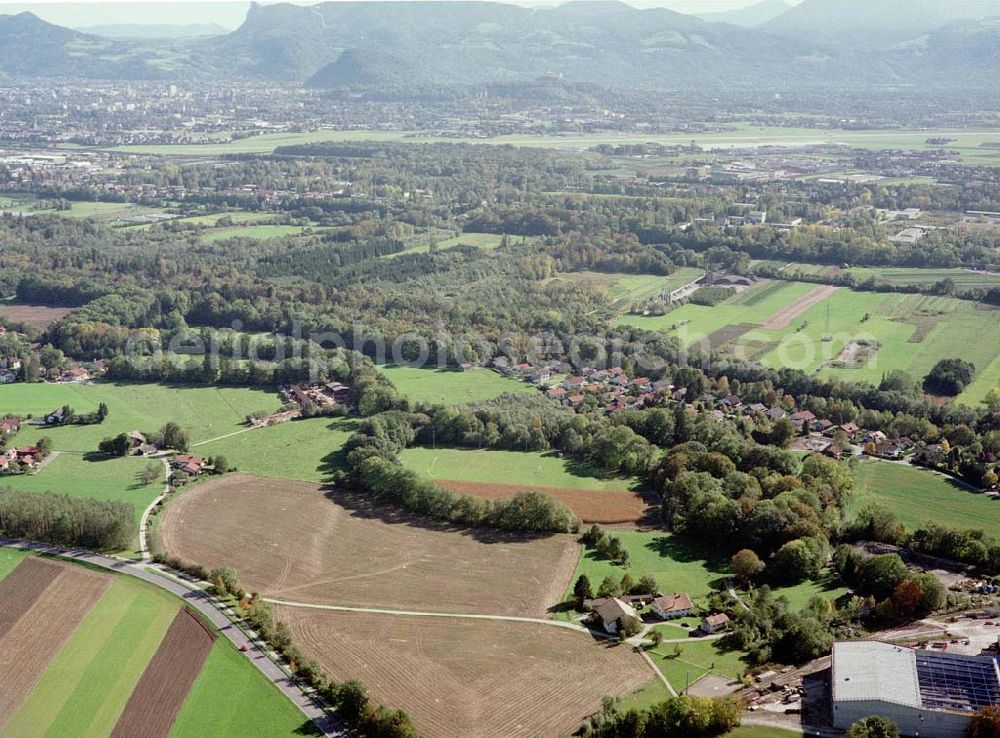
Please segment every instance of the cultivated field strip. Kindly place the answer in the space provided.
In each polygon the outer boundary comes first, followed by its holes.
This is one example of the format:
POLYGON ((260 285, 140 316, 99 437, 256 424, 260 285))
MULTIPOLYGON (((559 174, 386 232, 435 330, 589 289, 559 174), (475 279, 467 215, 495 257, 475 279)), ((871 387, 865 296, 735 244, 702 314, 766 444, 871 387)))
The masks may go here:
POLYGON ((780 309, 769 317, 763 324, 764 329, 784 329, 794 320, 816 305, 831 297, 839 288, 835 286, 821 286, 813 289, 797 300, 780 309))
POLYGON ((23 561, 6 577, 0 583, 0 639, 4 636, 21 618, 62 571, 61 567, 45 560, 31 558, 23 561))
POLYGON ((585 523, 619 524, 637 522, 643 517, 645 505, 640 495, 627 491, 616 492, 556 487, 513 484, 471 482, 441 479, 436 482, 441 486, 461 494, 467 494, 485 499, 503 499, 512 498, 520 492, 533 491, 549 494, 567 506, 585 523))
POLYGON ((588 636, 539 625, 476 621, 441 621, 429 618, 333 612, 278 606, 275 617, 290 624, 295 640, 307 655, 319 661, 334 679, 360 678, 379 701, 408 710, 420 732, 430 738, 527 738, 538 735, 563 735, 574 731, 582 717, 599 708, 601 697, 607 694, 628 695, 654 677, 648 666, 626 646, 597 644, 588 636))
POLYGON ((327 493, 314 484, 232 475, 204 484, 178 497, 167 509, 160 527, 164 548, 183 559, 210 567, 229 565, 237 567, 243 587, 274 598, 311 603, 505 615, 543 616, 547 608, 561 600, 578 559, 579 547, 569 535, 532 538, 485 530, 458 529, 391 510, 373 508, 368 501, 341 493, 327 493))
POLYGON ((178 612, 157 650, 131 695, 112 733, 110 738, 168 738, 177 715, 212 647, 216 636, 193 614, 186 607, 178 612))
MULTIPOLYGON (((41 577, 48 585, 35 597, 31 605, 0 639, 0 733, 50 662, 95 603, 100 599, 111 580, 110 576, 85 569, 43 560, 33 557, 24 560, 13 573, 4 579, 5 584, 24 566, 34 576, 41 577), (56 576, 51 578, 52 568, 56 569, 56 576)), ((16 581, 24 582, 29 593, 36 590, 30 579, 21 579, 19 575, 16 581)))

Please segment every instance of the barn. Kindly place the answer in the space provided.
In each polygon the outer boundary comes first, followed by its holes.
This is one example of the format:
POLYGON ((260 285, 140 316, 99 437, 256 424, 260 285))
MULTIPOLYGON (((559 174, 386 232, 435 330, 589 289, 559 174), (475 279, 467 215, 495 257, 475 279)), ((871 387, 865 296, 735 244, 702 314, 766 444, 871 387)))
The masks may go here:
POLYGON ((898 724, 903 735, 925 738, 964 738, 970 718, 984 706, 1000 706, 1000 667, 995 657, 958 655, 935 651, 916 650, 879 642, 860 641, 835 643, 833 650, 831 682, 834 726, 843 729, 866 716, 879 715, 891 719, 898 724))

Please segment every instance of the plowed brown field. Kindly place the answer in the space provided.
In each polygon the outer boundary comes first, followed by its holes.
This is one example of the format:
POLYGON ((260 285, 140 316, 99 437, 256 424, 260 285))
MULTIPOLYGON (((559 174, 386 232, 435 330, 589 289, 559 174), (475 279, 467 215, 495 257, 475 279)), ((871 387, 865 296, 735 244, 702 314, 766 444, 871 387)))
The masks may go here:
POLYGON ((11 624, 0 638, 0 731, 35 684, 49 663, 110 583, 111 577, 82 568, 31 557, 25 559, 2 581, 5 585, 13 579, 18 591, 4 590, 1 594, 5 597, 30 599, 30 606, 11 624), (46 586, 39 588, 36 578, 46 586))
POLYGON ((587 636, 544 625, 350 613, 278 606, 275 615, 290 625, 295 641, 308 656, 320 662, 331 677, 338 679, 359 678, 378 701, 409 711, 420 733, 430 738, 522 738, 564 735, 574 731, 582 718, 599 708, 601 697, 608 694, 627 695, 654 678, 650 669, 629 647, 595 642, 587 636))
POLYGON ((110 738, 168 738, 177 715, 215 640, 214 634, 184 607, 178 612, 132 693, 112 733, 110 738))
POLYGON ((160 526, 165 549, 187 561, 213 567, 227 564, 237 567, 243 587, 271 597, 304 602, 405 609, 515 615, 539 615, 562 598, 579 558, 579 545, 568 535, 529 539, 490 531, 447 528, 431 521, 368 506, 365 501, 340 493, 327 493, 310 483, 232 475, 215 480, 182 494, 169 505, 160 526))
POLYGON ((597 523, 612 524, 636 522, 643 517, 645 505, 641 496, 631 492, 616 492, 539 486, 473 482, 450 480, 435 480, 438 485, 462 494, 467 494, 486 499, 496 499, 513 498, 518 492, 531 491, 542 492, 553 496, 568 507, 585 523, 597 523))
POLYGON ((38 598, 64 569, 44 560, 30 558, 25 560, 0 582, 0 637, 4 636, 32 606, 38 598))

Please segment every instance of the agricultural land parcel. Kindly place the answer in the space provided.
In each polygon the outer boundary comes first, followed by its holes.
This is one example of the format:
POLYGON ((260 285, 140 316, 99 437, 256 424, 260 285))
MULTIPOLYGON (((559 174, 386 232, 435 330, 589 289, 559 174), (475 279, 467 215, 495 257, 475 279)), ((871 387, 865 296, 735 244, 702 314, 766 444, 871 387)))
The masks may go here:
POLYGON ((948 477, 903 464, 875 461, 865 461, 859 467, 849 511, 854 512, 871 503, 877 503, 892 511, 910 531, 929 521, 964 529, 977 529, 992 531, 1000 530, 1000 502, 983 494, 974 492, 948 477))
POLYGON ((412 447, 400 453, 401 462, 421 475, 455 491, 491 499, 512 497, 520 491, 540 491, 552 495, 568 506, 584 521, 610 523, 636 521, 643 516, 644 505, 640 496, 634 492, 636 480, 603 474, 587 464, 561 458, 551 453, 412 447))
POLYGON ((238 568, 243 586, 273 598, 312 603, 435 611, 540 616, 561 598, 578 557, 579 547, 569 535, 532 538, 486 530, 456 529, 431 521, 373 508, 368 501, 345 493, 323 491, 314 484, 230 474, 182 493, 169 504, 159 526, 165 550, 185 560, 212 567, 228 564, 238 568))
POLYGON ((992 387, 991 380, 1000 370, 1000 318, 1000 310, 968 301, 936 296, 876 293, 839 289, 792 317, 786 328, 764 328, 770 319, 796 303, 803 304, 818 287, 809 283, 764 281, 715 307, 687 304, 661 317, 624 316, 621 322, 653 330, 664 330, 689 343, 705 340, 715 349, 724 349, 774 367, 789 366, 846 380, 878 382, 884 373, 900 368, 920 379, 942 358, 959 356, 974 363, 981 373, 961 399, 973 405, 992 387), (850 342, 864 339, 878 341, 879 347, 873 360, 858 368, 830 366, 850 342))
MULTIPOLYGON (((927 143, 928 137, 943 136, 955 139, 947 148, 957 151, 963 161, 982 164, 1000 164, 1000 157, 993 151, 981 145, 996 140, 996 132, 946 129, 910 132, 895 130, 873 130, 857 131, 783 127, 761 127, 737 124, 732 130, 706 133, 655 134, 513 135, 482 139, 467 139, 469 143, 508 145, 579 150, 603 144, 650 143, 687 146, 692 141, 704 148, 752 147, 761 145, 798 146, 813 144, 840 143, 873 150, 895 149, 926 150, 935 148, 927 143)), ((279 146, 326 142, 361 141, 407 141, 412 142, 459 141, 459 139, 414 138, 412 133, 403 131, 318 130, 310 132, 266 134, 225 143, 123 146, 114 150, 119 152, 171 156, 215 156, 244 153, 269 153, 279 146)))
POLYGON ((68 403, 79 413, 93 412, 102 401, 108 406, 109 414, 104 423, 95 425, 69 426, 46 429, 25 424, 17 437, 17 444, 31 443, 41 436, 52 438, 55 449, 82 452, 95 451, 100 439, 133 430, 155 431, 171 420, 189 432, 191 441, 195 443, 239 430, 248 414, 258 411, 276 412, 280 405, 279 397, 272 391, 241 388, 103 382, 30 384, 18 383, 0 386, 0 414, 33 415, 37 417, 68 403))
POLYGON ((492 399, 503 394, 533 394, 538 392, 537 388, 529 384, 505 377, 484 368, 475 368, 465 372, 448 369, 438 369, 391 365, 380 366, 380 371, 396 386, 397 390, 412 401, 433 404, 462 404, 492 399))
MULTIPOLYGON (((35 738, 71 735, 81 738, 103 738, 111 733, 132 691, 181 606, 180 600, 149 584, 127 576, 112 576, 110 585, 78 623, 44 670, 0 734, 5 737, 35 738)), ((207 735, 236 738, 255 733, 282 738, 315 733, 296 708, 224 639, 218 639, 185 702, 170 735, 174 738, 193 738, 207 735)), ((0 580, 9 564, 30 557, 23 551, 0 548, 0 580)), ((90 571, 76 565, 64 565, 71 571, 94 576, 90 571)))
POLYGON ((439 738, 488 738, 499 735, 521 738, 571 733, 581 719, 598 708, 604 694, 625 696, 647 682, 653 673, 628 646, 596 642, 589 636, 539 624, 404 617, 278 607, 276 616, 290 624, 295 640, 307 655, 319 661, 333 678, 361 678, 378 700, 407 709, 421 733, 439 738))

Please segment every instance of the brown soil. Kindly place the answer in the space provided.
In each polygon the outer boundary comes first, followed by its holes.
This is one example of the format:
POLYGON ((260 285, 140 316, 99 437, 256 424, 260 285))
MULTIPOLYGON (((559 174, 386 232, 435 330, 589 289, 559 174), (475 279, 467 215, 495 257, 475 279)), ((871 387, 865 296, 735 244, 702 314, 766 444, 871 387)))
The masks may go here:
POLYGON ((791 322, 811 308, 834 294, 839 288, 835 286, 826 285, 814 288, 797 300, 774 313, 763 324, 763 328, 770 329, 782 329, 787 327, 791 322))
POLYGON ((72 312, 73 308, 57 307, 52 307, 40 305, 13 304, 0 306, 0 316, 14 322, 24 323, 42 329, 61 319, 72 312))
POLYGON ((178 612, 132 693, 112 733, 110 738, 168 738, 177 715, 214 643, 215 635, 195 616, 186 607, 178 612))
POLYGON ((518 492, 531 491, 541 492, 553 496, 568 507, 585 523, 602 523, 607 524, 636 522, 643 518, 645 503, 640 495, 632 492, 613 492, 527 485, 516 485, 448 480, 435 480, 438 485, 462 494, 467 494, 485 499, 500 499, 513 498, 518 492))
POLYGON ((526 738, 573 733, 582 718, 599 709, 601 698, 608 694, 626 696, 650 681, 654 674, 631 647, 595 641, 585 635, 537 624, 345 613, 301 608, 277 607, 276 616, 290 625, 295 642, 335 679, 360 678, 376 700, 408 711, 420 733, 428 738, 526 738))
POLYGON ((30 599, 31 603, 0 638, 0 732, 32 689, 52 658, 58 653, 67 639, 101 596, 112 579, 108 576, 81 567, 62 564, 32 557, 24 560, 2 582, 15 578, 16 591, 5 589, 0 596, 30 599), (36 577, 46 585, 42 588, 34 581, 36 577))
POLYGON ((160 526, 164 549, 181 558, 210 568, 226 564, 237 567, 242 586, 274 598, 313 603, 439 611, 517 615, 539 615, 562 598, 577 563, 580 548, 570 535, 527 537, 486 530, 456 528, 372 504, 358 496, 342 492, 326 492, 313 483, 232 475, 209 482, 182 494, 169 504, 160 526))
POLYGON ((45 560, 34 558, 26 558, 0 582, 0 639, 8 632, 32 606, 46 589, 62 571, 61 567, 45 560))

